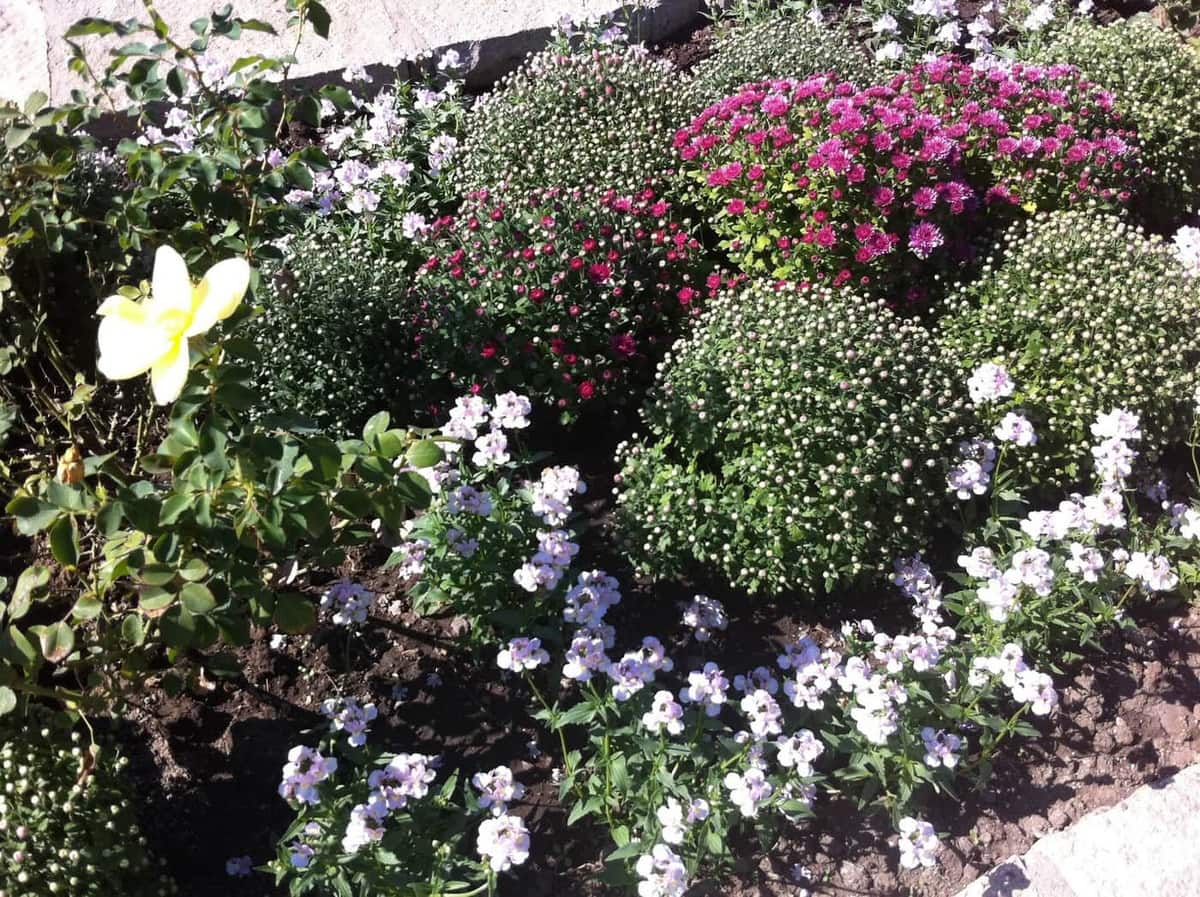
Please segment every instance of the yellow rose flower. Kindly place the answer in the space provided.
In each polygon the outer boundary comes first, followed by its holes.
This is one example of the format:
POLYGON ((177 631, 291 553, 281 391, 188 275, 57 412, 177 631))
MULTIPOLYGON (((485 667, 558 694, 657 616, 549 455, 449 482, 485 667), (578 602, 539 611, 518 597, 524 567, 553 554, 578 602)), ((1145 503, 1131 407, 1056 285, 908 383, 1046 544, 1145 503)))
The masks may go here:
POLYGON ((250 268, 246 261, 239 258, 224 260, 211 267, 198 284, 192 283, 183 259, 175 250, 164 246, 156 251, 150 296, 138 303, 117 294, 106 299, 97 312, 102 318, 98 333, 100 355, 97 368, 107 377, 115 380, 130 379, 149 371, 153 393, 157 404, 169 404, 181 394, 189 371, 188 338, 205 333, 218 321, 228 318, 240 304, 249 284, 250 268))

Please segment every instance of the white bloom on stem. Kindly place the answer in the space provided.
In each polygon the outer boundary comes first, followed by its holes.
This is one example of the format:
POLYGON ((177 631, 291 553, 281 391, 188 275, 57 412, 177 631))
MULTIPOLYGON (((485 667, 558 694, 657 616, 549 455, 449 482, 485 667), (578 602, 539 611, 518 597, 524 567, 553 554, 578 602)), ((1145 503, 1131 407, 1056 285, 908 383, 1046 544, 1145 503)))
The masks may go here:
MULTIPOLYGON (((654 734, 659 734, 665 729, 669 735, 680 735, 684 730, 684 724, 682 720, 683 710, 680 704, 675 701, 672 692, 665 690, 660 690, 654 696, 650 710, 642 715, 642 725, 654 734)), ((678 843, 678 841, 669 841, 669 843, 678 843)))
POLYGON ((1022 415, 1014 412, 1008 412, 994 430, 995 437, 1002 442, 1010 442, 1019 447, 1029 447, 1037 444, 1037 436, 1030 421, 1022 415))
POLYGON ((477 840, 477 849, 480 855, 494 872, 502 872, 525 862, 529 854, 530 840, 528 832, 522 819, 515 816, 500 816, 487 819, 480 824, 477 840))
POLYGON ((534 669, 549 662, 549 653, 541 647, 541 643, 539 638, 518 637, 510 640, 505 648, 498 653, 497 660, 497 665, 500 669, 521 672, 534 669))
POLYGON ((726 775, 723 781, 730 793, 729 797, 744 817, 752 818, 757 816, 759 804, 769 798, 773 792, 772 786, 766 779, 761 769, 751 768, 742 774, 731 772, 726 775))
POLYGON ((492 814, 498 816, 503 815, 507 810, 508 804, 523 797, 525 793, 525 787, 514 779, 513 771, 508 766, 499 766, 488 772, 478 772, 472 778, 472 785, 480 792, 479 801, 480 807, 491 810, 492 814))
POLYGON ((977 367, 967 382, 968 392, 972 402, 977 404, 996 401, 1014 394, 1015 384, 1008 372, 1002 365, 988 362, 977 367))
POLYGON ((940 842, 932 825, 922 820, 911 817, 901 819, 898 826, 900 835, 899 846, 901 868, 914 869, 920 867, 933 867, 936 863, 936 854, 940 847, 940 842))
POLYGON ((681 858, 665 844, 657 844, 652 850, 650 854, 641 856, 636 864, 635 869, 641 880, 637 889, 638 897, 681 897, 687 889, 687 870, 681 858))
POLYGON ((249 285, 250 267, 244 259, 237 258, 221 261, 209 269, 199 283, 192 284, 183 258, 173 249, 164 245, 156 251, 150 296, 136 302, 121 295, 111 296, 102 303, 96 313, 102 317, 98 332, 100 356, 97 365, 101 373, 113 380, 131 379, 149 371, 153 393, 157 404, 167 404, 178 398, 186 381, 190 367, 189 339, 203 335, 218 322, 229 317, 239 306, 249 285))

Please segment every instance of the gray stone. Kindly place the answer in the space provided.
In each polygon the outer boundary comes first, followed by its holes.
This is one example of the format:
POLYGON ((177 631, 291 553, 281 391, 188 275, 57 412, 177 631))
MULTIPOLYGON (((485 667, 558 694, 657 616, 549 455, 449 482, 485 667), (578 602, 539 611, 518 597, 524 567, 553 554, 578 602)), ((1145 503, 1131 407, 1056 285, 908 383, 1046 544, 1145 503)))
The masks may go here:
POLYGON ((39 0, 3 0, 0 4, 0 58, 5 61, 0 73, 0 100, 12 99, 22 102, 35 91, 50 94, 51 85, 47 54, 48 35, 39 0))
POLYGON ((1069 828, 1042 838, 1022 857, 1010 859, 960 893, 957 897, 1104 897, 1120 895, 1145 895, 1149 897, 1197 897, 1200 893, 1200 789, 1200 765, 1194 765, 1159 783, 1142 787, 1116 806, 1087 815, 1069 828))
MULTIPOLYGON (((472 88, 484 88, 518 65, 527 53, 543 47, 553 24, 566 14, 577 20, 621 10, 623 0, 323 0, 333 18, 328 41, 309 33, 299 48, 293 76, 304 79, 335 80, 347 66, 364 66, 379 72, 423 51, 436 53, 454 47, 468 63, 467 82, 472 88)), ((35 89, 44 90, 55 103, 65 100, 82 81, 66 68, 70 50, 60 36, 78 19, 87 16, 114 19, 145 18, 140 0, 3 0, 0 4, 0 51, 6 60, 21 60, 20 66, 7 65, 0 73, 0 98, 22 101, 35 89)), ((287 21, 279 0, 236 0, 234 10, 240 17, 261 19, 275 25, 281 34, 244 33, 240 41, 213 40, 208 53, 225 63, 249 54, 279 55, 291 51, 293 42, 283 32, 287 21)), ((649 43, 658 42, 697 19, 702 0, 659 0, 634 15, 633 35, 649 43)), ((210 12, 214 0, 157 0, 156 9, 179 34, 189 35, 188 23, 210 12)), ((87 36, 80 41, 94 67, 103 68, 107 51, 121 41, 87 36)))

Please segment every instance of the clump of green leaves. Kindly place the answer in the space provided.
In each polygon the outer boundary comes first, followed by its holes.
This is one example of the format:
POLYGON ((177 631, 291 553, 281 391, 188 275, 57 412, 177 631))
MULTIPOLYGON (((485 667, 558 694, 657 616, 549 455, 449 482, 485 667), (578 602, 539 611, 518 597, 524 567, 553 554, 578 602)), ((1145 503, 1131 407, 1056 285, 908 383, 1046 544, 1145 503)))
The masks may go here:
MULTIPOLYGON (((237 675, 235 660, 217 646, 247 644, 252 624, 274 624, 287 633, 306 630, 315 622, 315 607, 309 597, 288 588, 280 568, 297 559, 328 567, 339 565, 348 547, 375 542, 374 520, 398 531, 412 508, 425 506, 431 494, 426 479, 402 463, 406 452, 421 443, 417 435, 391 428, 386 414, 373 417, 361 438, 335 442, 285 418, 249 423, 246 414, 258 398, 250 384, 257 351, 245 340, 228 340, 213 348, 192 340, 199 361, 169 415, 166 436, 154 451, 130 463, 112 453, 83 457, 72 448, 53 476, 45 472, 26 481, 6 507, 21 535, 45 537, 53 560, 26 567, 0 610, 0 679, 6 690, 53 696, 76 708, 104 707, 153 674, 163 674, 163 685, 176 690, 199 675, 237 675)), ((426 445, 417 459, 430 466, 441 456, 435 445, 426 445)))
POLYGON ((767 16, 755 18, 737 25, 716 39, 712 55, 698 63, 686 88, 689 98, 689 111, 695 113, 731 94, 744 84, 781 78, 796 78, 802 80, 817 73, 834 72, 845 80, 865 86, 875 83, 879 77, 877 68, 863 47, 842 23, 815 22, 800 14, 776 11, 767 16))
POLYGON ((670 139, 673 130, 684 117, 677 76, 665 61, 652 58, 641 48, 615 46, 565 54, 553 48, 532 56, 475 107, 468 121, 466 141, 455 174, 464 194, 505 184, 519 191, 553 188, 611 189, 626 197, 660 182, 673 167, 670 139))

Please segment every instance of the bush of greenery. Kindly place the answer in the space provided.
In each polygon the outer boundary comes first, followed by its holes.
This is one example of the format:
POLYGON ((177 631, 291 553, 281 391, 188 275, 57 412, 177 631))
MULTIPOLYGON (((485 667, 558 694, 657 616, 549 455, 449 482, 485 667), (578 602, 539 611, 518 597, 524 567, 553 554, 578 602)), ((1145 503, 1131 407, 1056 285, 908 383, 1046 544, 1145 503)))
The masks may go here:
POLYGON ((744 84, 788 77, 803 79, 814 74, 832 71, 845 80, 865 86, 876 82, 879 73, 860 42, 842 25, 818 23, 800 15, 777 13, 767 18, 736 25, 718 37, 713 46, 713 54, 697 64, 686 87, 689 98, 689 111, 694 113, 734 93, 744 84))
POLYGON ((755 282, 743 291, 716 298, 694 334, 680 341, 663 362, 653 395, 644 412, 650 438, 623 445, 617 520, 627 550, 641 569, 661 575, 680 573, 693 561, 717 569, 729 582, 756 592, 827 586, 873 572, 924 542, 938 513, 944 459, 969 420, 953 366, 939 355, 924 328, 891 312, 883 303, 822 288, 755 282))
POLYGON ((175 885, 147 851, 147 839, 138 826, 131 790, 123 775, 126 758, 114 756, 111 749, 88 744, 59 719, 33 705, 25 715, 15 714, 0 721, 0 889, 10 897, 107 897, 117 894, 133 897, 162 897, 178 893, 175 885))
POLYGON ((1155 215, 1184 208, 1195 208, 1200 187, 1200 57, 1172 31, 1160 28, 1148 17, 1140 16, 1103 26, 1084 20, 1074 20, 1039 54, 1042 59, 1067 62, 1077 67, 1085 77, 1113 92, 1117 109, 1126 125, 1136 131, 1145 167, 1135 189, 1148 195, 1150 213, 1155 215))
POLYGON ((719 274, 693 284, 691 266, 699 247, 689 220, 678 217, 669 203, 647 188, 630 197, 610 191, 559 190, 483 192, 469 198, 457 217, 442 222, 429 237, 428 258, 414 280, 403 312, 419 322, 413 352, 417 364, 410 387, 413 402, 448 399, 468 388, 517 389, 572 416, 580 406, 593 402, 625 403, 640 377, 646 381, 660 350, 677 333, 679 322, 698 312, 703 300, 721 284, 719 274))
POLYGON ((741 267, 750 273, 835 284, 900 281, 923 293, 933 266, 961 263, 973 253, 972 238, 997 220, 1025 209, 1055 208, 1093 196, 1115 204, 1127 197, 1125 186, 1137 158, 1135 144, 1110 115, 1111 97, 1066 66, 977 69, 945 56, 896 76, 886 85, 863 89, 829 75, 752 84, 703 112, 674 138, 694 198, 741 267))
POLYGON ((568 53, 553 48, 532 56, 472 110, 455 174, 464 194, 505 184, 521 190, 553 188, 611 189, 629 196, 648 186, 656 186, 674 166, 670 145, 671 132, 685 117, 678 76, 665 61, 653 59, 642 48, 613 46, 568 53))
POLYGON ((950 296, 938 325, 940 354, 966 372, 987 361, 1004 365, 1020 386, 1005 402, 1013 409, 1026 408, 1036 429, 1047 433, 1023 458, 1021 463, 1041 481, 1078 480, 1090 468, 1091 422, 1099 412, 1120 404, 1140 413, 1149 454, 1185 434, 1190 418, 1188 400, 1200 379, 1200 295, 1169 246, 1119 219, 1080 209, 1040 216, 1026 226, 1014 225, 978 281, 950 296))
POLYGON ((403 317, 404 299, 417 263, 405 245, 382 244, 367 231, 330 225, 296 235, 289 243, 280 266, 269 268, 259 295, 260 312, 246 327, 264 360, 254 371, 254 382, 261 398, 258 413, 291 413, 306 417, 328 432, 343 435, 359 430, 371 413, 385 408, 397 414, 397 419, 409 419, 403 385, 411 363, 412 334, 403 317))

